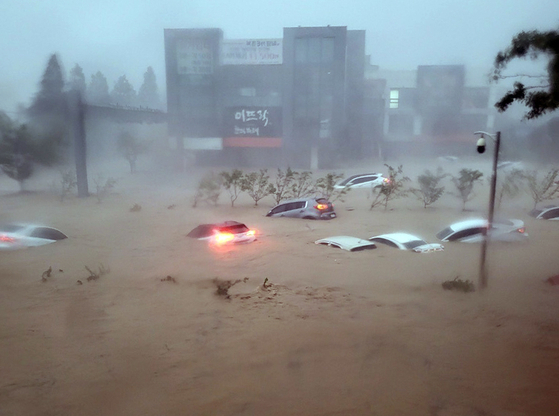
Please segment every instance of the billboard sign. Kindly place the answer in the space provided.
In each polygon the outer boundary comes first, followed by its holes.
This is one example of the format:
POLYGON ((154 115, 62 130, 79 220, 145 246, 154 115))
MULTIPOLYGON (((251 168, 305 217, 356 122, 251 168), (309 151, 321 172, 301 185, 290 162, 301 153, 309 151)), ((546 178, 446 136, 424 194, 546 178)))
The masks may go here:
POLYGON ((246 39, 242 40, 224 40, 221 44, 221 65, 263 65, 282 64, 282 54, 283 52, 282 39, 246 39))
POLYGON ((177 39, 177 68, 178 74, 185 75, 204 75, 213 73, 213 56, 210 39, 204 38, 191 37, 191 38, 177 39))
POLYGON ((224 137, 282 137, 282 116, 281 107, 229 107, 225 109, 225 126, 224 137))

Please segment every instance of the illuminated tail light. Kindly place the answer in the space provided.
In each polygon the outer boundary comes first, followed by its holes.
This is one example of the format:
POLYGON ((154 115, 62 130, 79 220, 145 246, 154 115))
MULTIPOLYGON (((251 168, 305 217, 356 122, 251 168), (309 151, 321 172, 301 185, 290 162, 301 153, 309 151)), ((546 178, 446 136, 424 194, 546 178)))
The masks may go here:
POLYGON ((246 236, 254 236, 255 234, 255 230, 250 230, 246 232, 246 236))
POLYGON ((517 229, 518 232, 521 233, 525 233, 525 227, 524 227, 517 229))
POLYGON ((234 239, 234 235, 231 233, 219 233, 219 232, 215 234, 214 239, 215 243, 218 244, 224 244, 233 240, 234 239))
POLYGON ((314 208, 318 209, 319 210, 324 210, 328 209, 328 205, 324 204, 317 204, 314 208))
POLYGON ((13 243, 17 240, 15 238, 4 235, 0 235, 0 241, 2 242, 13 243))

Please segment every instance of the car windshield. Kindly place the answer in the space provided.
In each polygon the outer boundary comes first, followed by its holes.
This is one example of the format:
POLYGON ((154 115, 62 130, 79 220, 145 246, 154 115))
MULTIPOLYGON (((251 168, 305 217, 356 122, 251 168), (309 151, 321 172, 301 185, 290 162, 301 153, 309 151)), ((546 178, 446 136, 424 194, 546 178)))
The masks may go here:
POLYGON ((449 227, 447 227, 435 235, 437 236, 436 237, 441 240, 443 240, 453 233, 453 230, 449 227))
POLYGON ((424 240, 418 239, 419 240, 414 240, 404 243, 404 246, 408 249, 412 249, 419 246, 426 244, 427 244, 424 240))

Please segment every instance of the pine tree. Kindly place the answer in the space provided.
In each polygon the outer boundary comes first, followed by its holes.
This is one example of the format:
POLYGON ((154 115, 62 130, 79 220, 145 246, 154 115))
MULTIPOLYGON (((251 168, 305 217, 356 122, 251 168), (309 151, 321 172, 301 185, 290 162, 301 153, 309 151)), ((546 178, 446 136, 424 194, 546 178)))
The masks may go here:
POLYGON ((106 77, 99 71, 95 74, 91 75, 91 79, 87 91, 87 101, 91 103, 99 104, 104 105, 108 105, 111 100, 109 93, 109 89, 106 77))
POLYGON ((144 81, 138 92, 138 105, 153 108, 158 108, 160 104, 157 85, 156 81, 156 77, 153 70, 151 66, 149 66, 144 74, 144 81))
POLYGON ((115 104, 127 106, 132 106, 136 104, 137 97, 136 96, 136 92, 134 88, 127 79, 125 75, 121 75, 115 84, 113 89, 111 93, 111 99, 114 105, 115 104))
POLYGON ((31 117, 52 117, 50 116, 64 117, 66 109, 66 98, 64 94, 64 80, 61 67, 58 61, 56 54, 52 54, 49 60, 41 81, 41 87, 28 111, 31 117))
POLYGON ((77 63, 70 72, 69 87, 70 90, 74 90, 79 91, 82 95, 82 97, 85 97, 86 89, 86 85, 85 76, 81 67, 77 63))

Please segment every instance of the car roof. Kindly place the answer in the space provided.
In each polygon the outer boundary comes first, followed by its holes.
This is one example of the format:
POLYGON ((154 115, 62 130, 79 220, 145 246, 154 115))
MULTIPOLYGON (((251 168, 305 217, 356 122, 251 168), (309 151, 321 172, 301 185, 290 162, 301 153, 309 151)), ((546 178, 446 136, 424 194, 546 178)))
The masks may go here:
POLYGON ((343 249, 349 251, 353 251, 362 247, 376 248, 376 245, 370 241, 351 236, 334 236, 330 237, 324 238, 315 241, 315 244, 333 244, 338 245, 343 249))
POLYGON ((404 244, 410 241, 414 241, 419 240, 424 241, 423 239, 417 236, 408 233, 398 232, 396 233, 390 233, 374 236, 368 239, 370 240, 374 239, 379 238, 390 240, 403 244, 404 244))
POLYGON ((236 226, 242 226, 246 227, 246 225, 242 223, 235 221, 225 221, 220 223, 207 224, 203 224, 199 225, 192 230, 186 235, 189 237, 196 238, 207 237, 212 235, 214 229, 219 228, 229 227, 236 226))
POLYGON ((454 223, 449 226, 454 232, 472 228, 486 227, 488 223, 489 222, 485 219, 481 218, 476 218, 478 219, 469 219, 454 223))

